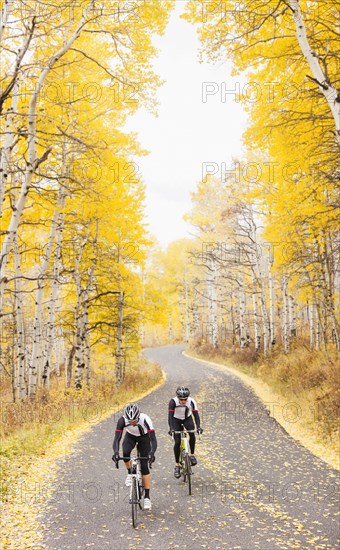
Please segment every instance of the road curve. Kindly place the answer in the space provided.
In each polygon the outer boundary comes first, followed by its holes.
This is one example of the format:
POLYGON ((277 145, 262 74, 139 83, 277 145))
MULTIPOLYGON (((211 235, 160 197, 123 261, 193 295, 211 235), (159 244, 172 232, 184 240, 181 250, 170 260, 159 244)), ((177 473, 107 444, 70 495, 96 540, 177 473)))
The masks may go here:
POLYGON ((339 474, 293 440, 269 414, 257 397, 235 376, 183 356, 183 346, 168 346, 146 350, 146 356, 160 363, 167 375, 167 380, 160 388, 140 401, 141 408, 154 420, 158 441, 158 451, 152 474, 152 512, 140 512, 138 529, 132 529, 127 490, 124 485, 125 473, 122 467, 117 471, 111 460, 112 440, 118 413, 96 425, 79 442, 75 452, 63 461, 53 495, 38 519, 44 527, 43 547, 55 550, 71 549, 116 550, 170 550, 178 548, 192 550, 201 548, 227 550, 288 550, 292 548, 334 550, 339 548, 339 474), (193 478, 193 495, 189 498, 186 485, 172 476, 174 463, 171 440, 167 434, 167 404, 178 384, 187 384, 198 402, 205 434, 197 446, 198 463, 193 478))

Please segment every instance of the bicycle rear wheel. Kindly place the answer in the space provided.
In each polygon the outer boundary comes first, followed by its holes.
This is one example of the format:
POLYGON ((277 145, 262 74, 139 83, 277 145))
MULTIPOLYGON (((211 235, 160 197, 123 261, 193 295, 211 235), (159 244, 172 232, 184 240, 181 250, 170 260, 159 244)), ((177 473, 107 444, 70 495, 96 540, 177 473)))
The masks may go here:
POLYGON ((134 477, 132 481, 131 492, 131 497, 132 517, 132 523, 134 528, 138 527, 137 526, 137 514, 138 496, 137 479, 134 477))
POLYGON ((192 487, 191 478, 192 474, 190 457, 187 453, 185 460, 186 476, 188 480, 188 485, 189 495, 193 494, 192 493, 192 487))

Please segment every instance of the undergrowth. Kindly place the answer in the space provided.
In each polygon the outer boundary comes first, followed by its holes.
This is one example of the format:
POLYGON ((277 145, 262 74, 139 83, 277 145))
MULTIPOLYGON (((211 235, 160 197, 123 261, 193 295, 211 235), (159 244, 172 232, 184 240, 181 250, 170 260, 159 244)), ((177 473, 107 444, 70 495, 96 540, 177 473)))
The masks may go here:
POLYGON ((209 344, 205 343, 201 344, 197 343, 191 350, 196 354, 205 359, 228 364, 268 385, 274 391, 288 400, 300 403, 304 413, 303 423, 315 432, 319 440, 326 444, 338 445, 339 439, 340 395, 339 385, 340 375, 340 365, 335 353, 326 355, 322 352, 311 352, 304 347, 297 347, 287 354, 278 349, 266 357, 250 349, 238 350, 232 350, 222 347, 215 349, 209 344))
POLYGON ((137 369, 127 374, 122 384, 117 388, 113 377, 95 377, 90 388, 85 387, 80 390, 60 388, 55 383, 49 393, 48 399, 38 399, 34 402, 25 401, 17 403, 2 401, 1 430, 0 469, 1 481, 0 493, 1 500, 6 501, 9 488, 9 480, 16 468, 22 469, 25 464, 31 462, 36 457, 48 453, 49 447, 64 433, 89 422, 94 424, 101 420, 105 413, 112 409, 112 414, 122 408, 127 402, 135 400, 141 395, 157 384, 162 378, 162 372, 159 366, 142 358, 141 363, 137 369))

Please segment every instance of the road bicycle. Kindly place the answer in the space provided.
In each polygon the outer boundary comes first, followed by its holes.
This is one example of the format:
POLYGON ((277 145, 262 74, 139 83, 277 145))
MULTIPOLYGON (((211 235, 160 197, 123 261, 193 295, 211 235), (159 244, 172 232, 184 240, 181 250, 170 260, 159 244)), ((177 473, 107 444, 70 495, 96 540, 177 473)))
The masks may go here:
POLYGON ((137 526, 137 517, 138 507, 142 510, 144 507, 144 489, 143 478, 141 470, 141 460, 149 460, 149 467, 151 470, 152 465, 148 457, 141 457, 138 452, 137 456, 133 455, 130 457, 119 457, 115 467, 119 468, 118 460, 124 460, 124 458, 129 458, 131 461, 131 481, 129 503, 131 504, 132 522, 133 527, 136 528, 137 526))
POLYGON ((180 431, 174 431, 173 434, 180 434, 181 436, 180 455, 179 459, 180 467, 180 471, 184 482, 188 481, 188 487, 189 495, 193 494, 192 493, 192 481, 191 476, 193 475, 192 466, 190 458, 189 441, 189 433, 195 433, 195 430, 184 430, 180 431))

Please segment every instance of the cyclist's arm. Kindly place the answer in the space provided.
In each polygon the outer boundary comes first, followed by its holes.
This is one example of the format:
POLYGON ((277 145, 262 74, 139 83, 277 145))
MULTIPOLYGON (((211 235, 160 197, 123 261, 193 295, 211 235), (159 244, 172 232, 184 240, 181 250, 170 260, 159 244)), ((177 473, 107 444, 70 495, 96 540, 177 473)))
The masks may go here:
POLYGON ((113 443, 113 449, 114 453, 119 452, 119 447, 120 441, 122 437, 123 431, 125 427, 125 422, 123 417, 122 417, 118 420, 117 424, 114 438, 113 443))
POLYGON ((193 410, 194 419, 195 417, 196 428, 199 429, 200 427, 200 418, 199 413, 196 409, 194 412, 193 410))
POLYGON ((171 399, 169 403, 168 418, 169 429, 171 430, 175 429, 173 427, 173 422, 174 414, 176 406, 174 399, 171 399))
POLYGON ((155 454, 157 447, 157 441, 154 428, 153 429, 153 424, 149 416, 145 415, 145 426, 147 429, 147 433, 149 434, 151 446, 151 452, 155 454))
POLYGON ((198 411, 196 402, 193 398, 192 400, 193 408, 192 412, 195 419, 196 427, 196 429, 199 429, 200 427, 200 420, 199 411, 198 411))
POLYGON ((151 445, 151 451, 154 455, 155 454, 157 447, 157 441, 154 429, 149 432, 150 441, 151 445))

